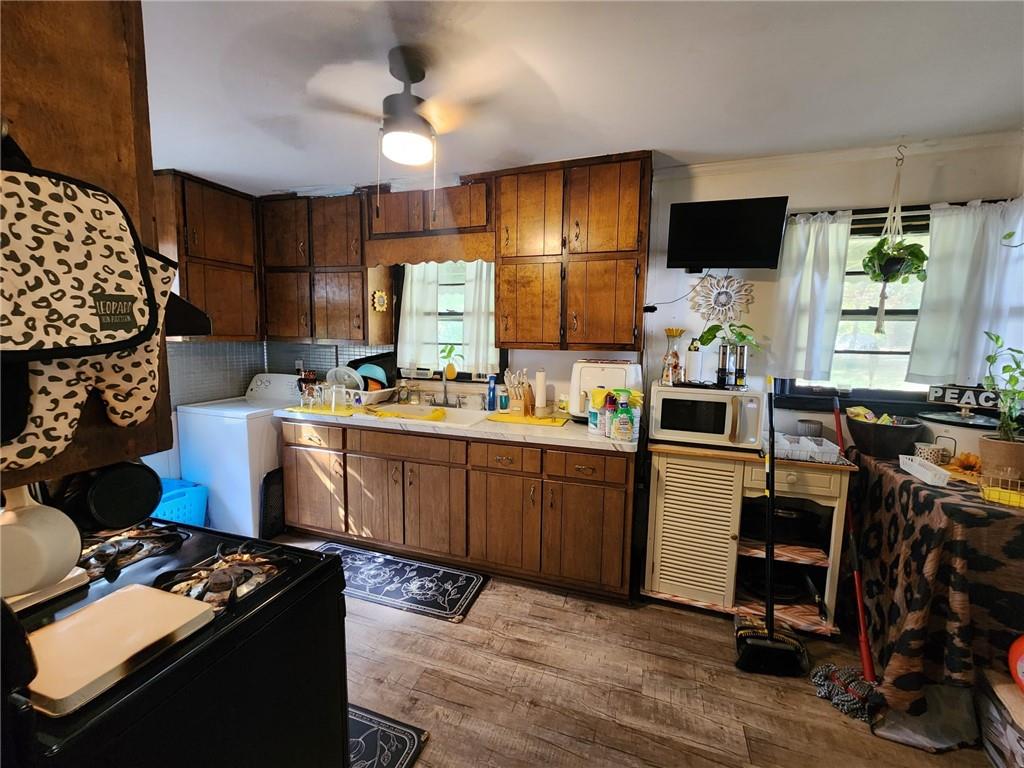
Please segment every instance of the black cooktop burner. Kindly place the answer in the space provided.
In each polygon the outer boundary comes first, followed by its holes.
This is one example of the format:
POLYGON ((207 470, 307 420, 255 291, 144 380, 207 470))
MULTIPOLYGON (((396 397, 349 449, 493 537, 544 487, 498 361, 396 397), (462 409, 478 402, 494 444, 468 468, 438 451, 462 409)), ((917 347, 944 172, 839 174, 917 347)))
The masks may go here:
POLYGON ((159 525, 146 521, 132 528, 117 532, 102 532, 83 538, 83 550, 78 565, 86 571, 91 582, 102 577, 111 582, 115 581, 122 570, 129 565, 154 556, 170 554, 178 551, 191 534, 173 525, 159 525))
POLYGON ((257 541, 246 541, 234 547, 221 543, 214 556, 192 566, 170 570, 159 574, 153 582, 153 586, 178 594, 184 595, 210 604, 218 613, 261 586, 298 561, 293 555, 286 554, 281 547, 270 547, 257 541))

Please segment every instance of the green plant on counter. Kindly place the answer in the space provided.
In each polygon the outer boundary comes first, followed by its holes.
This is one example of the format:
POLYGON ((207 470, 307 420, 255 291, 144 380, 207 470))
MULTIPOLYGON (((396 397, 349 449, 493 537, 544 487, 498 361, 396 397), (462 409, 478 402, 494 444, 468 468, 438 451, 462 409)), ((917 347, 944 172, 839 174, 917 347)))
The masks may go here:
POLYGON ((907 243, 904 239, 892 243, 888 237, 882 237, 868 252, 862 262, 863 268, 871 280, 878 283, 909 282, 911 275, 923 282, 927 279, 926 264, 928 258, 922 246, 917 243, 907 243))
POLYGON ((993 332, 985 331, 986 337, 995 344, 995 350, 985 357, 987 372, 983 379, 983 384, 986 389, 997 392, 999 400, 999 422, 998 431, 1000 439, 1013 442, 1021 438, 1021 427, 1018 420, 1024 409, 1024 351, 1018 348, 1006 346, 1001 336, 993 332))
POLYGON ((761 350, 761 346, 757 340, 755 331, 750 325, 726 323, 724 324, 714 324, 709 326, 703 331, 698 340, 701 347, 705 347, 717 338, 724 342, 740 346, 745 346, 757 350, 761 350))

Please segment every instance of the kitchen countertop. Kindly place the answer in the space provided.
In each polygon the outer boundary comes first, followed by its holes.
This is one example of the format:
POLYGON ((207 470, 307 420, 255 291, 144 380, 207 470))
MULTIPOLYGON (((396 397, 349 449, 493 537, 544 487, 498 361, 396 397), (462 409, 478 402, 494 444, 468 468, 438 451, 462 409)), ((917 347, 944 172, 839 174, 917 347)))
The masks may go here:
POLYGON ((613 440, 590 435, 585 424, 570 421, 561 427, 541 426, 493 422, 483 420, 469 424, 460 424, 441 422, 428 422, 411 419, 385 418, 364 415, 338 416, 290 411, 286 409, 274 410, 274 416, 292 421, 307 421, 332 424, 362 429, 377 429, 452 437, 499 441, 509 443, 526 443, 554 447, 578 448, 629 453, 637 453, 637 443, 613 440))

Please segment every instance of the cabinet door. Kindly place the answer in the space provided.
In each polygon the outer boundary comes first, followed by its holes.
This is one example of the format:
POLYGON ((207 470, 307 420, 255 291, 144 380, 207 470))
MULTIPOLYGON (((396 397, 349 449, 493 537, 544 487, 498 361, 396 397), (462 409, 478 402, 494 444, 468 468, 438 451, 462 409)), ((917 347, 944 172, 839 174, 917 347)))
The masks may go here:
POLYGON ((441 553, 465 556, 467 547, 466 536, 466 470, 436 465, 405 462, 404 521, 405 541, 407 545, 441 553))
POLYGON ((347 454, 345 468, 347 480, 346 504, 348 524, 348 533, 398 544, 404 543, 403 473, 402 462, 378 458, 347 454))
POLYGON ((635 258, 573 261, 567 266, 566 307, 566 334, 568 344, 632 345, 636 342, 635 319, 638 263, 635 258))
POLYGON ((515 475, 475 471, 470 473, 469 524, 469 553, 471 557, 502 565, 536 572, 540 570, 541 516, 540 509, 542 493, 541 480, 534 478, 526 478, 515 475))
POLYGON ((344 455, 323 450, 286 446, 284 452, 285 520, 293 524, 306 527, 345 532, 347 527, 346 513, 344 501, 344 455))
POLYGON ((542 518, 541 570, 545 573, 579 581, 617 588, 622 586, 624 576, 622 572, 625 511, 625 490, 591 485, 545 481, 542 518))
POLYGON ((304 198, 288 198, 277 200, 269 200, 261 203, 261 213, 264 265, 271 267, 304 266, 309 265, 309 251, 308 201, 304 198))
POLYGON ((314 198, 311 203, 311 213, 312 227, 311 234, 313 263, 317 266, 360 266, 362 262, 360 220, 360 199, 358 194, 326 198, 314 198))
POLYGON ((562 221, 563 175, 561 170, 513 175, 498 178, 498 239, 499 251, 502 257, 556 255, 562 252, 562 221))
POLYGON ((314 287, 314 332, 317 339, 351 340, 362 340, 365 334, 363 318, 364 306, 363 277, 362 272, 317 273, 313 275, 314 287))
POLYGON ((422 191, 407 191, 380 194, 378 203, 377 195, 371 193, 368 200, 370 227, 371 232, 375 234, 390 234, 420 232, 424 230, 424 195, 422 191))
POLYGON ((436 200, 431 191, 424 192, 427 225, 428 230, 445 230, 487 226, 486 195, 486 184, 481 181, 469 184, 444 188, 436 190, 436 200))
POLYGON ((204 187, 202 191, 203 217, 204 256, 208 259, 248 266, 255 265, 254 218, 254 204, 251 199, 210 187, 204 187))
POLYGON ((265 272, 264 279, 266 298, 266 327, 268 336, 284 338, 307 338, 311 337, 310 314, 310 275, 306 272, 265 272))
POLYGON ((559 344, 561 325, 561 261, 543 263, 521 264, 501 264, 498 268, 496 306, 496 337, 499 344, 559 344))
POLYGON ((207 313, 211 321, 211 335, 216 336, 255 338, 257 334, 257 309, 258 301, 254 271, 249 270, 225 268, 191 262, 186 265, 190 301, 207 313))
POLYGON ((728 607, 734 603, 734 581, 742 488, 742 463, 666 456, 659 454, 654 461, 652 481, 651 520, 648 554, 648 587, 652 590, 728 607))
POLYGON ((640 160, 575 167, 569 170, 569 223, 568 248, 571 253, 593 253, 635 250, 638 246, 641 169, 640 160))
POLYGON ((206 258, 205 243, 205 220, 203 195, 204 185, 190 179, 185 179, 184 184, 186 243, 188 255, 195 258, 206 258))

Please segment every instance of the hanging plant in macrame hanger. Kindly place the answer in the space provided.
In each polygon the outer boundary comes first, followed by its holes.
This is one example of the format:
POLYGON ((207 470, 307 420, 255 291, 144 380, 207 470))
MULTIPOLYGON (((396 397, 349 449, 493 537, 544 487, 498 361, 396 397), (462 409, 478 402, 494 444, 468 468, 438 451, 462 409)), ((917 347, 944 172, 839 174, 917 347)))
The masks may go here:
POLYGON ((903 233, 900 196, 900 179, 906 145, 900 144, 897 148, 895 177, 891 199, 880 239, 868 252, 862 263, 864 270, 872 281, 882 284, 876 318, 875 334, 884 334, 885 307, 888 284, 899 282, 905 284, 914 276, 921 282, 926 280, 926 262, 928 257, 920 244, 905 242, 903 233))

